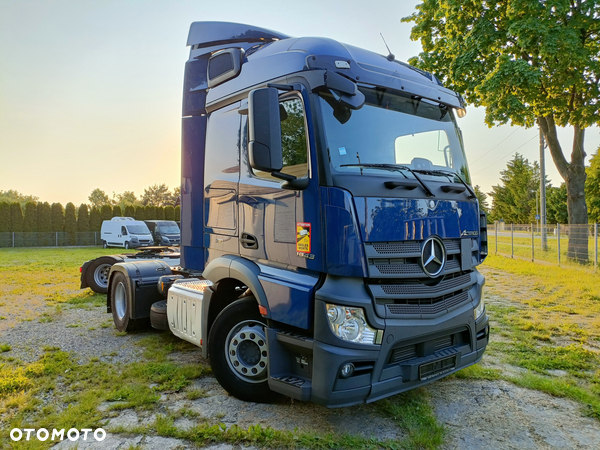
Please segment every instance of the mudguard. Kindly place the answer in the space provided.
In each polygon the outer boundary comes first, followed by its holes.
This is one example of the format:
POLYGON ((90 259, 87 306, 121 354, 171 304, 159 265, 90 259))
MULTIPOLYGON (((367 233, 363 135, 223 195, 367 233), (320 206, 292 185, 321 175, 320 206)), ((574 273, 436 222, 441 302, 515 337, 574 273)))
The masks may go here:
POLYGON ((219 281, 228 278, 234 278, 244 283, 254 294, 259 305, 267 309, 267 314, 262 316, 267 318, 271 317, 266 295, 262 286, 259 280, 260 268, 253 262, 241 257, 232 255, 226 255, 221 257, 214 259, 207 265, 202 275, 205 279, 209 280, 215 284, 219 281))
POLYGON ((150 317, 150 309, 153 303, 165 299, 158 290, 157 283, 161 276, 172 274, 170 266, 165 261, 159 260, 146 260, 140 261, 119 263, 112 265, 109 275, 109 280, 107 298, 107 312, 112 312, 111 307, 111 295, 113 278, 115 273, 120 272, 124 274, 130 287, 131 297, 127 299, 130 307, 131 314, 130 318, 136 320, 150 317))

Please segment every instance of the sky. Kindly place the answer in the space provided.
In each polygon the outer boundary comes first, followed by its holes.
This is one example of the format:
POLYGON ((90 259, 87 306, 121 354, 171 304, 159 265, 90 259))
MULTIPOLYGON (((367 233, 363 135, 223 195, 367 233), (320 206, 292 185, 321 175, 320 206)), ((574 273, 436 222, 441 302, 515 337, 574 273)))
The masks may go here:
MULTIPOLYGON (((223 21, 244 23, 278 31, 291 36, 323 36, 387 55, 380 32, 398 60, 405 61, 421 52, 420 43, 409 40, 411 25, 399 22, 414 11, 417 0, 372 1, 323 1, 305 0, 301 2, 263 0, 257 3, 246 0, 199 1, 183 0, 154 1, 116 0, 0 0, 0 191, 14 190, 39 197, 39 201, 85 204, 91 191, 98 187, 109 194, 133 191, 139 196, 151 185, 165 183, 172 189, 180 184, 181 103, 184 65, 189 53, 186 43, 190 23, 194 21, 223 21)), ((473 183, 488 193, 499 181, 500 173, 517 150, 530 161, 539 160, 538 130, 506 126, 490 128, 485 124, 483 109, 469 107, 467 116, 458 122, 462 130, 473 183)), ((594 126, 586 131, 585 149, 589 157, 600 145, 600 130, 594 126)), ((568 161, 572 144, 572 129, 559 130, 559 136, 568 161)), ((547 173, 554 186, 562 181, 546 149, 547 173)))

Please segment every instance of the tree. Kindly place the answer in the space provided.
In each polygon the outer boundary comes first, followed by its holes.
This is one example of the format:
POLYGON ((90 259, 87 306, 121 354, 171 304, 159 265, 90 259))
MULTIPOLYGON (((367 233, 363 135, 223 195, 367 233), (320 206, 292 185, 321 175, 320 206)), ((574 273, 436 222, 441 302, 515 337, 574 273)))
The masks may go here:
POLYGON ((600 155, 599 157, 600 150, 600 146, 592 157, 590 162, 590 166, 586 168, 587 177, 585 189, 589 216, 589 222, 596 223, 600 222, 600 155))
POLYGON ((568 223, 567 196, 567 189, 565 183, 561 183, 560 187, 548 187, 546 191, 546 207, 547 223, 551 224, 555 223, 566 224, 568 223))
POLYGON ((77 232, 90 232, 90 218, 88 212, 88 208, 86 204, 81 204, 78 210, 77 217, 77 232))
POLYGON ((34 202, 34 203, 38 201, 38 197, 30 195, 25 195, 15 190, 11 190, 5 191, 0 190, 0 202, 4 202, 11 203, 16 202, 20 203, 22 208, 24 207, 27 202, 34 202))
POLYGON ((516 153, 515 158, 507 163, 507 168, 501 172, 501 184, 492 187, 491 197, 493 202, 492 209, 492 216, 493 220, 498 220, 502 219, 507 223, 532 223, 536 213, 535 208, 536 196, 539 189, 539 180, 540 176, 538 164, 530 165, 527 159, 518 153, 516 153))
POLYGON ((68 202, 65 207, 64 224, 64 230, 68 233, 70 245, 76 245, 77 220, 75 210, 75 206, 72 202, 68 202))
POLYGON ((113 216, 113 210, 111 206, 106 204, 101 206, 100 211, 101 221, 110 220, 113 216))
MULTIPOLYGON (((453 0, 425 0, 417 7, 418 12, 401 20, 415 23, 411 35, 412 40, 421 40, 423 52, 409 62, 437 75, 447 86, 464 95, 469 103, 486 108, 486 121, 488 125, 509 123, 529 127, 537 124, 541 129, 555 164, 567 187, 567 202, 570 224, 587 224, 588 220, 584 191, 586 175, 584 161, 586 155, 583 148, 585 129, 593 124, 600 123, 600 60, 598 56, 600 45, 598 2, 577 0, 522 0, 511 2, 492 2, 476 0, 466 3, 453 0), (568 126, 573 126, 574 136, 570 163, 565 157, 557 136, 557 126, 568 126)), ((588 261, 587 227, 575 227, 576 231, 570 233, 568 256, 580 262, 588 261)))
POLYGON ((27 202, 25 206, 23 225, 23 232, 37 232, 37 207, 36 203, 32 202, 27 202))
POLYGON ((171 194, 167 185, 163 183, 160 185, 156 184, 144 190, 141 200, 144 205, 157 206, 163 206, 171 204, 174 204, 171 194))
POLYGON ((90 211, 90 231, 92 231, 96 232, 101 231, 102 220, 101 216, 100 211, 97 207, 92 207, 90 211))
POLYGON ((92 191, 88 199, 93 207, 101 208, 102 206, 111 204, 111 201, 108 196, 103 190, 97 188, 92 191))
POLYGON ((41 202, 37 204, 37 232, 52 232, 51 211, 51 205, 47 202, 41 203, 41 202))
POLYGON ((487 213, 485 214, 489 214, 489 206, 487 202, 487 194, 486 194, 482 191, 478 185, 474 186, 474 191, 476 195, 479 202, 479 208, 487 213))
POLYGON ((164 220, 165 218, 164 207, 160 206, 161 207, 156 207, 155 210, 156 211, 155 218, 157 220, 164 220))
POLYGON ((53 203, 51 206, 51 231, 56 232, 62 232, 64 224, 64 213, 63 206, 59 203, 53 203))
POLYGON ((135 208, 135 212, 133 216, 136 220, 145 220, 146 218, 146 213, 145 215, 146 210, 144 206, 136 206, 135 208))
POLYGON ((14 202, 10 204, 11 231, 16 232, 23 232, 23 216, 20 202, 14 202))
POLYGON ((145 214, 146 220, 156 220, 156 208, 155 206, 147 205, 145 208, 145 214))
POLYGON ((181 219, 181 209, 180 205, 176 205, 178 206, 175 206, 175 216, 174 220, 176 221, 180 221, 181 219))
POLYGON ((121 208, 119 205, 115 205, 112 209, 112 217, 120 217, 123 215, 122 212, 121 208))
POLYGON ((133 217, 135 214, 135 207, 132 205, 127 205, 125 208, 124 215, 127 217, 133 217))
POLYGON ((0 232, 11 232, 10 221, 10 203, 5 201, 0 201, 0 232))
POLYGON ((175 208, 172 206, 166 206, 164 209, 164 219, 167 220, 175 220, 175 208))

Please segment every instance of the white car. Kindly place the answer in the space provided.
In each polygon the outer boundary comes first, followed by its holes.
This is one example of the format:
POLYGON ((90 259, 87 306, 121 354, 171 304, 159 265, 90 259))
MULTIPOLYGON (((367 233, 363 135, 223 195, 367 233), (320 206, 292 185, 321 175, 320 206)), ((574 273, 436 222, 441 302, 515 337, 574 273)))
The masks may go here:
POLYGON ((150 246, 154 244, 153 238, 147 225, 142 221, 137 221, 130 217, 114 217, 109 221, 103 221, 101 229, 101 235, 102 243, 104 248, 111 247, 122 247, 126 249, 150 246))

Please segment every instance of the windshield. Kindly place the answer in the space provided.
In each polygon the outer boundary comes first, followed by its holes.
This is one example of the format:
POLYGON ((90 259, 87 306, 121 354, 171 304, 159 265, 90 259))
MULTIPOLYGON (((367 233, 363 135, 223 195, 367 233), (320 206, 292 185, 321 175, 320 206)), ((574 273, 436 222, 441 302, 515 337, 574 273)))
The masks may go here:
POLYGON ((166 221, 168 222, 158 222, 157 224, 157 228, 158 226, 160 232, 166 234, 179 234, 180 230, 176 223, 171 221, 166 221))
POLYGON ((331 94, 321 94, 320 99, 330 160, 334 170, 339 173, 372 173, 376 171, 387 170, 389 176, 411 177, 410 172, 404 169, 391 167, 391 165, 404 166, 416 171, 423 171, 423 176, 427 178, 440 176, 440 173, 427 173, 427 171, 443 170, 457 173, 469 184, 470 179, 461 139, 452 112, 445 106, 416 97, 393 93, 384 89, 359 88, 365 95, 365 103, 361 109, 352 111, 343 107, 339 107, 331 94), (379 167, 364 167, 368 165, 379 165, 379 167))
POLYGON ((150 234, 150 233, 148 229, 145 225, 127 225, 127 229, 130 234, 141 235, 146 235, 150 234))

